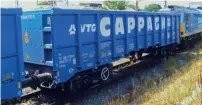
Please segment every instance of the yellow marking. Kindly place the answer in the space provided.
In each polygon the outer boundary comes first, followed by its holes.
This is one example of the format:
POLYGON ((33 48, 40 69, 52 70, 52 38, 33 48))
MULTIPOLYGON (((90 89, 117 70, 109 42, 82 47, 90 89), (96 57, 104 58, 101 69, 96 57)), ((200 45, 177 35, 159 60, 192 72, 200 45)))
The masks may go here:
POLYGON ((26 58, 29 59, 31 57, 27 54, 26 53, 26 58))
POLYGON ((18 82, 18 88, 21 88, 21 82, 18 82))
POLYGON ((25 32, 24 37, 24 41, 27 45, 29 42, 28 33, 26 32, 25 32))
POLYGON ((181 23, 180 26, 180 32, 184 34, 181 34, 181 37, 185 37, 185 23, 181 23))
POLYGON ((50 48, 50 46, 48 45, 46 45, 46 48, 50 48))

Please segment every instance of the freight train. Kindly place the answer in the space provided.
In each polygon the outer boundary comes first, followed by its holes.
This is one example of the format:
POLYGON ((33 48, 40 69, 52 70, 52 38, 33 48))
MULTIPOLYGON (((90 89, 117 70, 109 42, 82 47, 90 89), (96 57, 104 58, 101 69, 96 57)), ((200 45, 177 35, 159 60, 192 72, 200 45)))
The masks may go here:
POLYGON ((3 100, 11 99, 22 96, 22 89, 28 87, 46 89, 67 88, 72 91, 93 80, 98 80, 105 84, 112 76, 112 62, 116 61, 122 58, 128 57, 132 60, 136 60, 141 59, 142 53, 146 52, 152 54, 156 55, 156 59, 160 56, 166 56, 174 51, 178 45, 190 43, 192 37, 200 36, 199 33, 202 33, 202 14, 193 10, 187 11, 153 12, 114 11, 98 10, 78 10, 53 8, 49 10, 40 10, 23 12, 21 17, 21 9, 1 9, 1 17, 2 21, 1 25, 2 29, 2 54, 1 58, 2 62, 1 83, 1 87, 2 91, 1 95, 3 100))

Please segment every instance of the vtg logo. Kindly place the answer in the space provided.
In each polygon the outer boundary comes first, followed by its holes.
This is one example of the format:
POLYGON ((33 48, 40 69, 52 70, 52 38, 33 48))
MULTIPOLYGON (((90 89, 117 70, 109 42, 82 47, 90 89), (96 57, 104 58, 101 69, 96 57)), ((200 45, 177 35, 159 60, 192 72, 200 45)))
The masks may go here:
MULTIPOLYGON (((135 24, 135 18, 133 17, 128 17, 127 22, 125 23, 122 17, 116 17, 115 22, 113 27, 115 27, 115 34, 117 35, 121 34, 125 34, 126 33, 125 31, 130 34, 131 33, 133 32, 136 27, 135 24), (127 26, 128 30, 126 30, 125 29, 124 24, 127 24, 127 26)), ((102 17, 100 21, 100 32, 102 35, 103 36, 107 37, 111 35, 112 22, 111 21, 110 17, 102 17)), ((159 30, 159 17, 155 17, 154 22, 154 28, 152 24, 152 19, 151 17, 147 17, 147 31, 152 31, 153 29, 158 30, 159 30)), ((96 24, 94 23, 92 24, 81 24, 80 29, 81 29, 80 31, 81 33, 88 32, 95 32, 96 30, 96 24)), ((145 21, 144 17, 140 16, 139 18, 138 16, 138 32, 142 32, 145 27, 145 21)), ((71 24, 69 30, 69 34, 72 35, 76 34, 76 28, 75 24, 71 24)), ((165 17, 162 17, 161 21, 162 27, 162 29, 165 29, 165 17)), ((171 25, 170 18, 167 18, 168 27, 169 26, 171 25)))
POLYGON ((76 32, 75 24, 71 24, 69 29, 69 33, 70 35, 74 35, 76 32))
MULTIPOLYGON (((96 30, 96 25, 94 24, 81 24, 81 33, 88 32, 95 32, 96 30)), ((72 35, 76 34, 76 29, 75 24, 71 24, 69 30, 69 34, 72 35)))

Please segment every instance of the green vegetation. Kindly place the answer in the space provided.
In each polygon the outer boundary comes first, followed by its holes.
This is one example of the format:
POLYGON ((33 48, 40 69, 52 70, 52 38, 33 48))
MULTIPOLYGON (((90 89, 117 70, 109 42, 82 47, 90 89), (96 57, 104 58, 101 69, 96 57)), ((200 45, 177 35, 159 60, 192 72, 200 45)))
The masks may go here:
POLYGON ((36 5, 43 6, 49 6, 53 7, 57 5, 56 2, 57 1, 41 1, 36 3, 38 4, 36 5))
MULTIPOLYGON (((103 8, 107 10, 126 10, 128 8, 135 10, 137 10, 137 9, 136 5, 129 4, 127 1, 104 1, 104 7, 103 8)), ((161 9, 161 6, 158 4, 151 4, 147 6, 146 5, 143 11, 152 12, 156 12, 161 9)))
POLYGON ((144 105, 161 105, 168 104, 172 105, 179 104, 187 97, 189 97, 192 93, 193 90, 198 86, 198 82, 199 78, 198 74, 200 74, 200 69, 202 66, 201 61, 202 63, 202 59, 198 60, 194 60, 189 63, 185 68, 183 68, 182 72, 179 72, 179 71, 176 73, 164 83, 161 86, 159 90, 155 90, 154 92, 149 92, 149 95, 145 95, 145 96, 141 104, 144 105))
POLYGON ((104 1, 104 9, 109 10, 125 10, 127 7, 128 6, 128 2, 126 1, 104 1))
POLYGON ((43 1, 41 2, 40 2, 36 5, 41 5, 41 6, 45 5, 49 5, 49 2, 47 1, 43 1))
POLYGON ((150 4, 147 6, 145 6, 144 11, 151 12, 156 12, 162 8, 159 4, 150 4))

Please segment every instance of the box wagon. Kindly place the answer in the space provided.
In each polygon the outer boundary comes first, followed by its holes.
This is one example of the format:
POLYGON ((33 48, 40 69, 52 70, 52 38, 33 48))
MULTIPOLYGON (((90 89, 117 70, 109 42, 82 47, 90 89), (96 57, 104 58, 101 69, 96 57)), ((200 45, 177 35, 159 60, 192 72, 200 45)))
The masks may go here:
POLYGON ((111 75, 111 71, 112 67, 111 62, 115 61, 126 56, 145 51, 148 49, 156 48, 156 46, 162 48, 171 45, 180 43, 180 14, 164 13, 134 12, 124 11, 115 11, 93 10, 77 10, 59 9, 55 8, 50 10, 44 10, 24 12, 22 18, 23 46, 24 58, 26 71, 31 74, 35 74, 50 73, 52 76, 51 86, 41 82, 41 87, 49 87, 54 86, 59 83, 63 83, 69 81, 79 80, 84 81, 84 78, 98 78, 105 82, 111 75))
POLYGON ((21 37, 22 39, 21 32, 21 28, 20 15, 22 14, 22 10, 20 9, 11 9, 1 8, 1 99, 5 100, 14 98, 19 97, 22 93, 21 80, 22 82, 23 78, 22 74, 24 69, 23 64, 23 57, 22 46, 21 37))
POLYGON ((185 48, 190 47, 188 46, 192 43, 195 43, 197 39, 200 39, 200 35, 202 32, 202 13, 199 9, 191 8, 180 6, 173 5, 169 5, 168 8, 160 10, 160 11, 164 12, 173 13, 180 13, 181 16, 179 17, 181 18, 180 21, 181 21, 180 24, 180 28, 181 34, 180 36, 181 42, 180 44, 181 48, 185 48))

